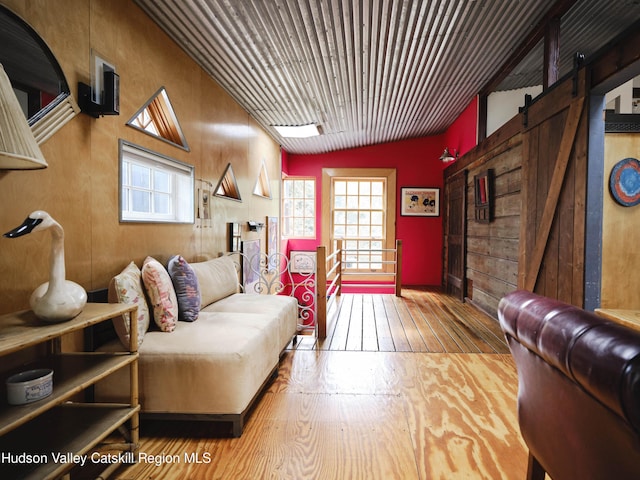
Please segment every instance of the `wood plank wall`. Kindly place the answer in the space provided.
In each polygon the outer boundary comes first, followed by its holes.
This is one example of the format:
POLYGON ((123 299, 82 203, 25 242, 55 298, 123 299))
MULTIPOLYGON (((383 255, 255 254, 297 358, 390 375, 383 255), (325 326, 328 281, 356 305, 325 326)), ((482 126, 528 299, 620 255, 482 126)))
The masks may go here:
MULTIPOLYGON (((524 288, 580 306, 585 304, 585 277, 586 200, 587 192, 589 95, 602 95, 628 78, 630 70, 637 71, 640 60, 640 32, 639 23, 625 32, 576 76, 561 81, 534 102, 525 114, 519 114, 471 151, 445 170, 445 190, 459 171, 468 170, 467 219, 467 297, 494 317, 499 298, 515 288, 524 288), (490 224, 478 224, 474 218, 473 175, 490 168, 495 172, 495 218, 490 224)), ((615 227, 617 220, 612 217, 603 221, 604 243, 602 276, 603 305, 624 304, 624 308, 637 308, 637 300, 615 297, 621 271, 624 284, 632 285, 631 273, 608 259, 614 258, 623 262, 632 252, 631 243, 614 243, 625 234, 608 235, 615 227), (621 249, 630 253, 620 255, 621 249)), ((447 235, 445 230, 445 255, 448 250, 447 235)), ((445 261, 443 279, 448 277, 445 261)), ((638 226, 629 221, 631 231, 638 226)), ((606 168, 607 173, 611 167, 609 158, 606 168)), ((610 215, 605 207, 603 215, 610 215)), ((638 291, 631 286, 627 291, 638 291)))
POLYGON ((584 265, 586 185, 587 179, 586 158, 588 114, 584 107, 585 97, 584 69, 581 71, 578 91, 573 95, 571 82, 565 82, 542 99, 530 116, 529 129, 524 132, 523 169, 522 219, 520 237, 519 281, 517 286, 579 306, 584 304, 584 265))
MULTIPOLYGON (((247 220, 265 222, 267 216, 277 216, 279 211, 281 167, 279 145, 218 85, 130 0, 0 0, 2 4, 28 22, 49 46, 60 64, 75 97, 78 81, 88 82, 90 75, 90 56, 92 49, 115 65, 120 76, 120 115, 96 119, 84 114, 79 114, 40 147, 50 167, 36 171, 0 171, 0 233, 19 225, 30 212, 37 209, 47 210, 65 228, 66 276, 89 290, 106 288, 110 279, 133 260, 140 266, 148 254, 165 263, 172 254, 180 253, 189 261, 216 256, 227 249, 227 222, 241 223, 243 240, 259 239, 265 247, 266 229, 259 233, 248 231, 247 220), (118 186, 118 142, 120 138, 194 166, 197 191, 213 190, 228 164, 232 165, 242 197, 242 203, 211 195, 210 218, 198 218, 194 224, 119 223, 118 186), (161 86, 165 87, 190 147, 189 153, 127 126, 126 122, 161 86), (269 176, 272 200, 251 194, 264 161, 269 176)), ((49 235, 35 234, 17 240, 1 239, 0 268, 0 314, 28 308, 28 299, 34 288, 48 279, 49 235)))
POLYGON ((518 245, 520 224, 521 158, 522 143, 516 140, 506 146, 502 145, 493 150, 485 163, 470 169, 467 182, 467 267, 466 272, 468 280, 467 297, 483 309, 496 316, 497 305, 501 297, 516 288, 518 275, 518 245), (474 176, 487 169, 492 169, 494 178, 493 183, 494 200, 493 219, 490 223, 480 223, 475 220, 474 209, 474 176))
POLYGON ((466 294, 466 210, 467 174, 466 170, 450 178, 449 182, 445 185, 444 196, 447 200, 445 205, 446 211, 443 216, 443 231, 446 240, 443 244, 444 269, 446 274, 444 279, 445 291, 463 301, 466 294))
POLYGON ((445 183, 452 179, 454 174, 464 168, 468 170, 467 193, 467 298, 479 307, 495 317, 500 297, 517 288, 525 288, 581 306, 583 302, 584 208, 585 203, 587 126, 585 109, 579 111, 577 134, 568 122, 570 107, 575 98, 585 98, 584 70, 575 97, 573 90, 573 78, 567 79, 530 107, 526 114, 519 114, 455 165, 445 170, 445 183), (488 169, 493 170, 494 180, 493 188, 494 214, 491 223, 481 223, 475 220, 474 205, 474 176, 488 169), (562 165, 560 151, 566 151, 566 172, 555 173, 557 165, 562 165), (547 202, 547 197, 554 197, 554 191, 558 196, 558 202, 547 202), (542 233, 550 221, 548 237, 542 233), (540 258, 534 257, 536 252, 540 252, 540 258))

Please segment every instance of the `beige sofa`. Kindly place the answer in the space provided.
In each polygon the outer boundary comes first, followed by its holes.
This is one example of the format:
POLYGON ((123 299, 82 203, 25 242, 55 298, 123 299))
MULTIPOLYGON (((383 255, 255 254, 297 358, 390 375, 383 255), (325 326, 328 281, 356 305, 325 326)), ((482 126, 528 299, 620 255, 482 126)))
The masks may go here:
MULTIPOLYGON (((195 321, 177 321, 172 332, 147 330, 139 347, 139 391, 142 413, 148 416, 156 416, 232 422, 232 436, 241 436, 246 414, 263 388, 277 372, 281 354, 297 332, 298 305, 295 298, 281 295, 255 295, 238 293, 238 277, 234 261, 226 256, 203 262, 190 264, 197 278, 201 297, 200 310, 195 321)), ((95 396, 98 401, 123 401, 128 393, 128 376, 125 372, 109 376, 95 387, 95 396)), ((99 350, 113 351, 123 349, 123 342, 115 340, 103 346, 99 350)))

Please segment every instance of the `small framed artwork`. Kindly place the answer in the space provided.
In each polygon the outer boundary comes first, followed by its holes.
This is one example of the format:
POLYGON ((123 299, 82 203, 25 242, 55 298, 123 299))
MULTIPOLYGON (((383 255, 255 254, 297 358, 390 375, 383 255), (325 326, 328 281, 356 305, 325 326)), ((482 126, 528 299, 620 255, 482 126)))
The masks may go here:
POLYGON ((207 188, 203 188, 201 192, 200 210, 200 214, 199 218, 206 220, 210 219, 210 190, 207 188))
POLYGON ((493 206, 492 195, 492 191, 493 169, 488 169, 474 176, 474 188, 475 210, 475 220, 480 223, 490 223, 492 219, 492 210, 493 206))
POLYGON ((401 190, 401 216, 439 216, 440 212, 440 188, 415 187, 403 187, 401 190))
POLYGON ((278 217, 267 216, 267 240, 268 238, 267 247, 267 254, 270 255, 278 253, 278 217))
POLYGON ((249 241, 242 241, 242 283, 244 293, 258 293, 256 287, 257 284, 260 278, 260 240, 251 240, 249 241))
POLYGON ((309 274, 315 272, 316 256, 316 251, 290 251, 290 272, 292 273, 309 274))
POLYGON ((267 216, 267 253, 269 260, 269 268, 273 269, 277 267, 278 257, 278 243, 279 239, 278 228, 278 217, 267 216))

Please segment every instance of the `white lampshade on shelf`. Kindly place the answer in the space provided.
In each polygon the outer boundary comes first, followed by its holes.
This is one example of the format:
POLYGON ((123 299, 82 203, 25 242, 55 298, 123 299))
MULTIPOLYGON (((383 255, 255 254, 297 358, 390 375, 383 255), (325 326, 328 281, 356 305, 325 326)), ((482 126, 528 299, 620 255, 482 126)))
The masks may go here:
POLYGON ((28 169, 40 169, 48 166, 24 115, 7 75, 2 65, 0 63, 0 169, 13 169, 17 170, 28 169))

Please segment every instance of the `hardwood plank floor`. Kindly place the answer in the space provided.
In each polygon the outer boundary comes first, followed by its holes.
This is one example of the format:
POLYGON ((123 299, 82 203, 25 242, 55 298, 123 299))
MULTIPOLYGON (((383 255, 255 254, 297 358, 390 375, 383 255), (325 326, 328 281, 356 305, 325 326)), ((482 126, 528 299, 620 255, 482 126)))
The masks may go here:
MULTIPOLYGON (((120 468, 112 478, 124 480, 185 478, 195 480, 226 479, 367 479, 447 480, 454 479, 525 479, 528 453, 519 433, 516 410, 517 372, 495 321, 472 307, 437 292, 405 289, 401 299, 391 295, 343 295, 326 341, 318 344, 311 336, 300 336, 296 346, 284 352, 278 376, 268 387, 249 416, 241 438, 227 438, 228 428, 201 422, 142 421, 140 449, 143 458, 138 464, 120 468)), ((82 473, 71 478, 82 479, 82 473)))
POLYGON ((497 321, 470 305, 433 289, 404 288, 402 298, 389 294, 342 294, 328 313, 327 336, 326 340, 318 341, 312 336, 298 336, 299 342, 290 348, 302 350, 316 349, 324 350, 377 351, 400 351, 454 353, 508 353, 508 348, 497 321))
POLYGON ((510 355, 492 355, 395 352, 366 352, 319 350, 290 350, 283 356, 279 377, 268 388, 249 417, 243 435, 237 439, 221 437, 221 430, 203 422, 142 422, 140 451, 149 460, 118 470, 113 478, 123 480, 183 478, 197 480, 224 479, 447 479, 517 479, 526 477, 527 453, 519 433, 516 411, 517 375, 510 355), (196 454, 202 463, 193 461, 196 454), (162 458, 180 459, 169 462, 162 458))

